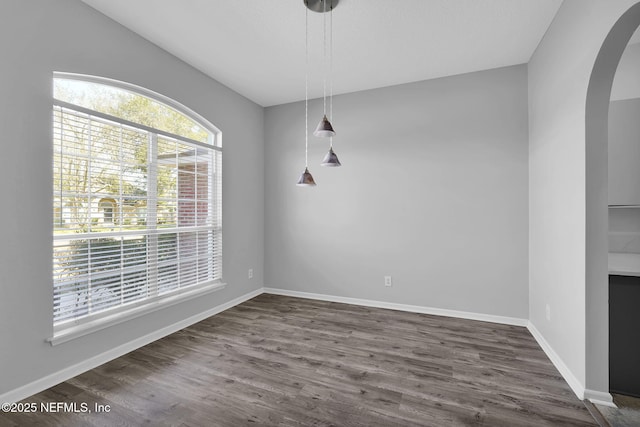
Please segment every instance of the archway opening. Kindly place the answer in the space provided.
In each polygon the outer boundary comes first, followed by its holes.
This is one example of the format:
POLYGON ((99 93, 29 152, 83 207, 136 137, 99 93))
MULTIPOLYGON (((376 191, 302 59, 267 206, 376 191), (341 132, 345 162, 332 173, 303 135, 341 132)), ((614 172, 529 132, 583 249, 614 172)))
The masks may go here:
POLYGON ((640 368, 637 362, 640 358, 640 343, 636 338, 636 329, 640 321, 640 312, 637 308, 640 304, 640 120, 640 30, 636 30, 623 53, 614 77, 609 108, 608 131, 608 195, 609 305, 609 391, 614 397, 614 401, 623 400, 623 396, 640 396, 640 368))
POLYGON ((596 394, 588 397, 604 401, 610 400, 609 389, 609 265, 609 214, 608 161, 609 115, 612 87, 617 69, 624 52, 633 34, 640 25, 640 4, 635 4, 619 19, 609 33, 599 52, 590 77, 586 103, 586 126, 585 130, 586 146, 586 388, 596 394))

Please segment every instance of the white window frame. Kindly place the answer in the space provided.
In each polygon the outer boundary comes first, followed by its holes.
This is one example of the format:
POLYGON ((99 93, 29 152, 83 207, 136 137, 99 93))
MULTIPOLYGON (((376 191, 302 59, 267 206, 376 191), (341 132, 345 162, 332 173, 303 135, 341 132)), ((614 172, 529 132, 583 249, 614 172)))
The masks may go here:
MULTIPOLYGON (((54 346, 116 324, 121 323, 193 298, 222 289, 227 285, 223 283, 221 274, 220 279, 175 290, 166 294, 148 297, 140 301, 122 306, 117 306, 101 312, 53 325, 53 335, 46 340, 54 346)), ((53 101, 54 108, 67 108, 89 115, 98 119, 108 120, 126 126, 130 126, 147 131, 155 139, 160 136, 183 141, 222 153, 222 132, 202 116, 174 100, 145 88, 132 84, 106 78, 72 73, 55 72, 52 79, 66 79, 94 83, 109 86, 152 99, 173 109, 184 115, 206 129, 209 135, 207 143, 192 140, 188 138, 128 121, 120 118, 55 99, 53 101)), ((213 196, 218 202, 214 208, 215 212, 216 232, 222 234, 221 184, 222 174, 221 170, 217 168, 215 177, 217 181, 213 187, 217 193, 213 196)), ((218 253, 220 258, 217 265, 222 268, 222 253, 220 248, 218 253)), ((99 233, 99 237, 108 237, 109 233, 99 233)))

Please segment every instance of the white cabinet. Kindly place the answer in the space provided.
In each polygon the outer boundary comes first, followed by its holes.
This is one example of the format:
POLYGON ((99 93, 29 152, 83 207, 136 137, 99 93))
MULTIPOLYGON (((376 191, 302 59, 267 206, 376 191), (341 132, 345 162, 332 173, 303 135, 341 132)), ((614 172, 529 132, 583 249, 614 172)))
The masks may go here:
POLYGON ((608 152, 609 156, 608 169, 608 174, 609 205, 640 205, 640 98, 616 101, 610 102, 609 119, 609 140, 608 152))

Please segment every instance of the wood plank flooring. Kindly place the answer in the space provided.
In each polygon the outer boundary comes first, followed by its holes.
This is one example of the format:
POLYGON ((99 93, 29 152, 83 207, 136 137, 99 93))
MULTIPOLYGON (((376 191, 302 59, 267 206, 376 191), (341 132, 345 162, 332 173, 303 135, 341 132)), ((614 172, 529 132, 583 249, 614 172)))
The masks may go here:
POLYGON ((109 413, 52 413, 0 414, 0 426, 239 426, 491 426, 598 426, 582 403, 578 400, 527 330, 521 327, 263 294, 249 301, 137 350, 27 399, 22 402, 59 402, 110 405, 109 413))

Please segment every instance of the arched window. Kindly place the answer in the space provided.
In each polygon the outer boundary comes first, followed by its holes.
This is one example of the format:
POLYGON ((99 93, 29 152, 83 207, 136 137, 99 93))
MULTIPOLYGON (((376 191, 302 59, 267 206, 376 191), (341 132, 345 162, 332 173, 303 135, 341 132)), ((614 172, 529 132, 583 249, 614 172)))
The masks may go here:
POLYGON ((148 90, 121 82, 93 77, 56 73, 53 79, 54 96, 53 119, 53 186, 54 238, 53 247, 54 337, 68 333, 71 327, 103 318, 122 318, 163 302, 221 287, 221 160, 222 152, 220 131, 200 116, 174 101, 148 90))

